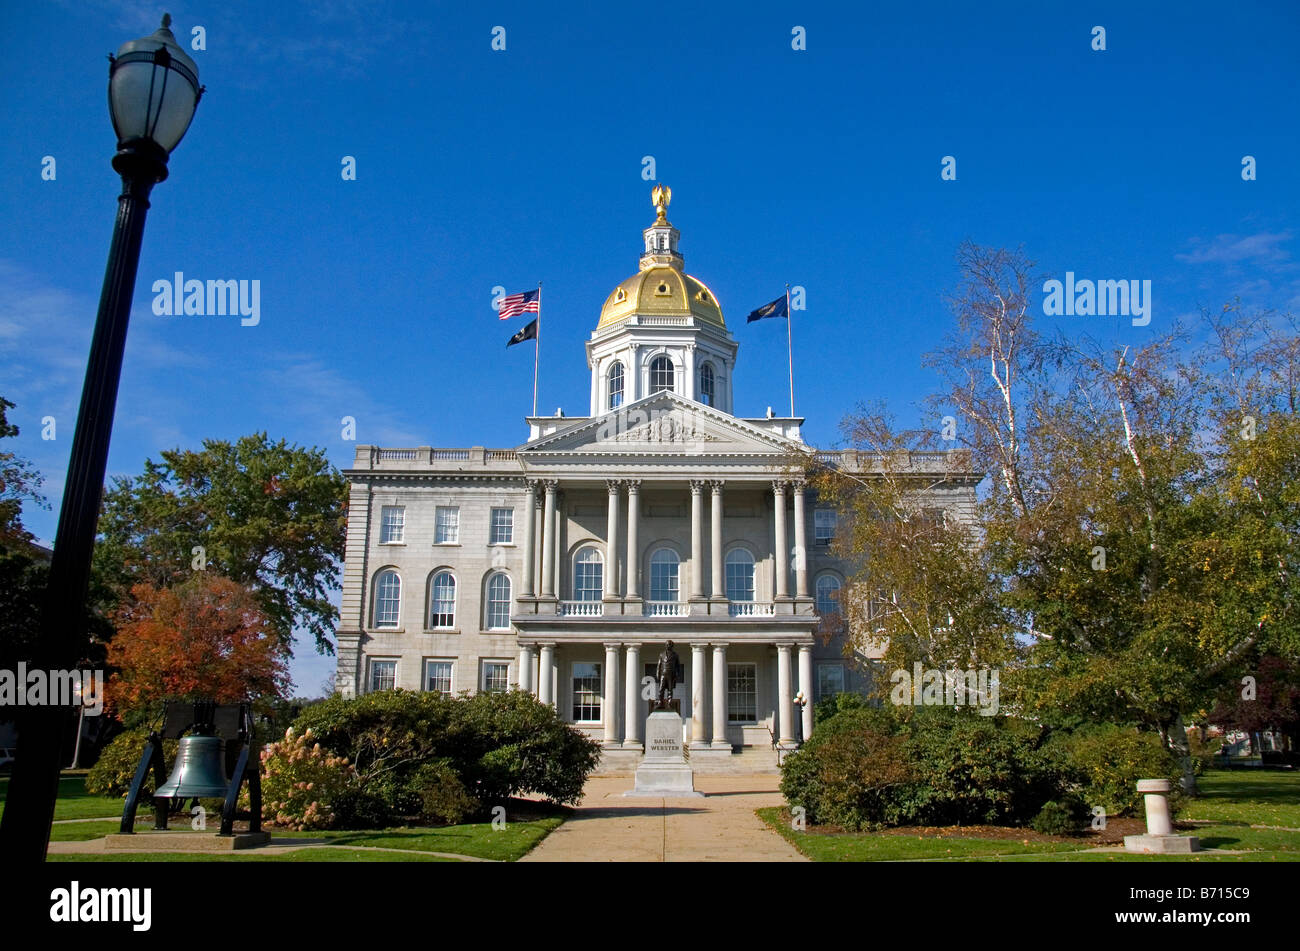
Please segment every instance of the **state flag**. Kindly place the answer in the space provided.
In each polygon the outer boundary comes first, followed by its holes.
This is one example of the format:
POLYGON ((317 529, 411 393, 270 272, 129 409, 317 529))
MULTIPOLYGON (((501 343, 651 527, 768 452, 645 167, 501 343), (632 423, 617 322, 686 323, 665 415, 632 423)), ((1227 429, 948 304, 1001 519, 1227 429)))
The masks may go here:
POLYGON ((747 318, 747 323, 767 318, 788 318, 788 300, 786 294, 750 313, 747 318))

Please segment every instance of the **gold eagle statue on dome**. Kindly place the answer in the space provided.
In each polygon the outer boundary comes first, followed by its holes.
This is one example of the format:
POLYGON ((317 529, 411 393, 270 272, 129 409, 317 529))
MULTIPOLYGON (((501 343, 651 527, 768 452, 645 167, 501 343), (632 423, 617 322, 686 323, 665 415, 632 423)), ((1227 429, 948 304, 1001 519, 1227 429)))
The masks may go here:
POLYGON ((661 184, 657 184, 652 190, 652 201, 660 221, 666 220, 666 211, 671 201, 672 193, 670 188, 661 184))

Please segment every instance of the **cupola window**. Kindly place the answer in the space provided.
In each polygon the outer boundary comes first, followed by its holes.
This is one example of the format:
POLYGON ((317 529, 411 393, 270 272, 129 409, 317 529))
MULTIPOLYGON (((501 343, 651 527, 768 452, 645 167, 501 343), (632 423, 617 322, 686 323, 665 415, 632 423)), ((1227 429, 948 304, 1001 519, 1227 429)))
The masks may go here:
POLYGON ((710 406, 715 406, 715 381, 713 368, 710 363, 705 363, 700 370, 700 378, 699 383, 700 397, 699 401, 710 406))
POLYGON ((652 361, 650 369, 650 392, 653 393, 665 390, 674 390, 674 374, 672 362, 665 356, 658 356, 652 361))
POLYGON ((608 406, 610 410, 616 409, 622 405, 624 393, 624 371, 621 362, 615 362, 608 373, 608 406))

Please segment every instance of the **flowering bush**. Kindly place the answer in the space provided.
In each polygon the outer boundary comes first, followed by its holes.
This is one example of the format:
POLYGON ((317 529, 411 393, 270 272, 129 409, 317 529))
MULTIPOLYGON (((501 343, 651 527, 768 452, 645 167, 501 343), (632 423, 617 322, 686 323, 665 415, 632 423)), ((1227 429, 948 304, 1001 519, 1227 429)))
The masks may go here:
MULTIPOLYGON (((334 803, 354 781, 355 773, 347 758, 326 752, 314 739, 310 728, 298 735, 290 726, 282 741, 267 745, 261 753, 263 814, 268 820, 283 828, 296 831, 331 828, 335 821, 334 803)), ((246 786, 241 793, 241 807, 250 808, 246 786)))

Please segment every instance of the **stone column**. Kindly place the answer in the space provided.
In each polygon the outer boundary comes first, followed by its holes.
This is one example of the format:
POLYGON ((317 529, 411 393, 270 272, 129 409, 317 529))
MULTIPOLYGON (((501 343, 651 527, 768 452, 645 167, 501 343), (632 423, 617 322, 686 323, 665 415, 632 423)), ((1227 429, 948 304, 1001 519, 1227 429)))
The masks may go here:
POLYGON ((711 522, 711 597, 716 599, 725 597, 724 563, 722 551, 723 481, 711 481, 711 506, 710 510, 711 522))
POLYGON ((779 731, 778 740, 782 745, 793 744, 793 696, 791 688, 791 644, 778 644, 778 717, 779 731))
POLYGON ((788 547, 786 525, 786 483, 782 481, 773 481, 774 498, 775 572, 775 596, 777 600, 788 599, 788 547))
POLYGON ((543 515, 541 498, 537 498, 534 503, 533 516, 535 521, 534 542, 534 552, 533 559, 534 571, 533 592, 538 593, 541 589, 541 564, 543 560, 542 549, 544 531, 542 519, 543 515))
POLYGON ((618 597, 618 556, 617 545, 619 530, 620 480, 607 480, 607 537, 605 549, 605 563, 603 567, 603 599, 612 601, 618 597))
POLYGON ((602 705, 602 714, 604 722, 604 746, 610 748, 618 745, 617 720, 619 653, 619 643, 604 643, 605 653, 604 694, 602 705))
POLYGON ((639 490, 640 480, 626 480, 628 495, 627 558, 626 567, 626 598, 639 599, 640 564, 638 535, 639 523, 639 490))
POLYGON ((807 567, 809 558, 806 539, 805 508, 805 485, 801 482, 795 482, 792 488, 794 499, 795 543, 795 554, 796 598, 809 598, 807 567))
POLYGON ((526 646, 520 646, 518 652, 518 660, 517 681, 520 689, 529 692, 533 692, 532 681, 532 650, 526 646))
POLYGON ((530 678, 531 683, 530 690, 533 696, 540 700, 540 665, 539 648, 535 646, 529 648, 529 652, 530 656, 529 660, 530 678))
POLYGON ((800 645, 798 656, 798 689, 803 692, 806 702, 802 710, 802 735, 805 742, 810 738, 813 727, 813 682, 812 645, 800 645))
POLYGON ((696 376, 695 345, 687 344, 685 348, 684 363, 685 386, 680 391, 681 396, 698 401, 700 397, 698 383, 696 376))
POLYGON ((691 551, 690 600, 699 600, 704 598, 703 520, 703 493, 705 482, 698 480, 690 480, 691 508, 691 551))
POLYGON ((545 494, 543 525, 542 558, 542 598, 552 599, 556 597, 555 550, 556 495, 557 481, 552 479, 544 480, 545 494))
POLYGON ((526 487, 526 500, 523 513, 524 519, 523 551, 524 561, 521 597, 532 598, 535 594, 534 580, 535 570, 535 528, 536 484, 535 480, 528 480, 526 487))
POLYGON ((713 726, 711 747, 717 749, 730 749, 731 745, 727 739, 727 666, 726 655, 727 645, 723 643, 713 645, 713 688, 712 711, 713 726))
POLYGON ((627 644, 625 648, 625 699, 624 748, 641 749, 640 730, 641 713, 640 704, 640 673, 639 644, 627 644))
POLYGON ((706 745, 706 732, 705 709, 707 692, 706 653, 706 643, 691 643, 692 656, 691 675, 691 747, 701 748, 706 745))
POLYGON ((556 701, 556 693, 554 679, 554 662, 555 644, 542 644, 540 651, 539 676, 539 698, 540 702, 554 706, 556 701))

